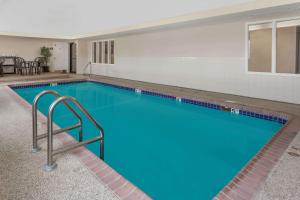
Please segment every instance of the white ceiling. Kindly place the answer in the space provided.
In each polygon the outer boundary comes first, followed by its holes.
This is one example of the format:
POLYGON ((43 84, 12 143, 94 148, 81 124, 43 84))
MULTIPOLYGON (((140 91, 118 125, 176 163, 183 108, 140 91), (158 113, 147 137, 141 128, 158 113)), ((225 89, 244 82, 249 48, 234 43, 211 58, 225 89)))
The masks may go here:
POLYGON ((142 23, 148 21, 152 21, 185 14, 193 12, 215 8, 233 4, 246 2, 251 0, 0 0, 0 32, 29 33, 66 36, 81 34, 118 28, 142 23))
MULTIPOLYGON (((214 9, 243 3, 256 2, 255 0, 104 0, 15 0, 0 0, 0 33, 12 33, 16 35, 40 35, 58 37, 64 38, 92 33, 109 32, 110 30, 133 26, 147 22, 155 21, 196 12, 203 12, 214 9)), ((277 1, 268 1, 272 3, 277 1)), ((267 0, 259 0, 262 2, 267 0)))

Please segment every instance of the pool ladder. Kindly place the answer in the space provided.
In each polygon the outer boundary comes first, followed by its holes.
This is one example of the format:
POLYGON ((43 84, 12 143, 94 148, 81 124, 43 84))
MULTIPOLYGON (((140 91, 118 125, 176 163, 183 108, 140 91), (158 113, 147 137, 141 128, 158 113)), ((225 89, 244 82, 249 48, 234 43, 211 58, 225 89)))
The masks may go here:
POLYGON ((68 96, 61 96, 58 92, 51 90, 45 90, 40 93, 35 97, 32 105, 33 139, 33 145, 32 152, 35 153, 39 151, 41 147, 38 147, 38 140, 45 138, 47 138, 47 163, 44 167, 44 171, 51 171, 55 169, 57 165, 53 159, 53 155, 54 156, 60 153, 63 153, 81 146, 95 142, 100 140, 100 159, 104 160, 104 131, 100 124, 92 117, 89 113, 74 97, 68 96), (56 130, 53 130, 53 112, 57 105, 62 102, 75 116, 78 120, 77 124, 56 130), (47 94, 50 94, 56 97, 56 98, 50 106, 48 111, 47 120, 47 133, 39 135, 37 133, 37 105, 41 97, 47 94), (53 150, 53 136, 57 134, 65 132, 71 130, 76 129, 79 128, 79 142, 75 144, 69 145, 65 147, 60 148, 56 150, 53 150), (82 132, 83 132, 82 127, 82 119, 79 113, 75 109, 71 107, 68 101, 72 102, 96 127, 99 131, 99 136, 83 141, 82 132))

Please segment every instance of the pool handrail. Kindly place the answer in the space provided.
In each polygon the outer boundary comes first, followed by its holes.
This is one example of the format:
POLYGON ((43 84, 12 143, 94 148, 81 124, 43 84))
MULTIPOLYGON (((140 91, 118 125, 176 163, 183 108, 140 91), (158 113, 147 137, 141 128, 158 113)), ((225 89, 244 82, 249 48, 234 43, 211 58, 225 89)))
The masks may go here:
MULTIPOLYGON (((38 147, 38 145, 37 141, 40 139, 46 138, 48 134, 47 133, 40 135, 37 134, 37 107, 38 103, 41 98, 42 97, 47 94, 50 94, 58 98, 62 96, 57 92, 53 90, 45 90, 36 95, 36 96, 33 101, 32 106, 32 121, 33 139, 33 143, 32 152, 35 153, 39 151, 40 151, 40 147, 38 147)), ((56 130, 55 133, 56 134, 71 130, 76 128, 80 128, 79 133, 79 141, 82 141, 82 119, 80 115, 65 101, 64 102, 65 106, 76 116, 79 121, 79 123, 75 125, 60 129, 61 130, 56 130)))
POLYGON ((54 162, 53 157, 54 155, 68 151, 81 146, 95 142, 99 140, 100 144, 100 159, 104 160, 104 131, 102 127, 90 114, 79 102, 78 100, 73 97, 69 96, 62 96, 58 98, 50 105, 47 118, 47 127, 48 131, 47 142, 47 163, 44 167, 45 172, 46 171, 51 171, 57 167, 57 164, 54 162), (53 136, 55 133, 53 130, 53 112, 57 105, 62 102, 66 102, 67 101, 71 101, 96 127, 99 131, 99 136, 96 137, 85 141, 80 141, 79 143, 73 144, 63 148, 58 149, 54 151, 53 148, 53 136))
MULTIPOLYGON (((88 74, 89 78, 91 78, 92 72, 92 63, 90 60, 84 67, 83 71, 85 72, 87 68, 88 66, 89 68, 89 73, 88 74)), ((87 73, 83 73, 85 74, 87 73)))

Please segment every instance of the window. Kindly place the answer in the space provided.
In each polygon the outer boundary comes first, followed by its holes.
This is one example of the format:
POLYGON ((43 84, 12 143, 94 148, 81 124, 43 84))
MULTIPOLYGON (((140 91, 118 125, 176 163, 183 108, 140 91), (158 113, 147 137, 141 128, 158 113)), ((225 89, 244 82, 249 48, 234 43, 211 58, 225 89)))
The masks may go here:
POLYGON ((99 55, 98 53, 99 59, 99 63, 102 63, 102 59, 103 61, 102 56, 102 42, 99 42, 99 48, 98 46, 99 50, 99 55))
POLYGON ((97 62, 96 59, 96 43, 93 43, 93 62, 96 63, 97 62))
POLYGON ((258 72, 294 74, 300 74, 300 17, 299 19, 285 20, 275 20, 270 22, 254 24, 248 25, 248 72, 258 72))
POLYGON ((299 45, 300 37, 299 39, 300 24, 300 20, 293 20, 289 21, 282 21, 278 22, 276 27, 277 29, 277 36, 276 41, 277 39, 276 53, 277 51, 276 61, 277 65, 276 70, 277 73, 286 73, 299 74, 299 57, 299 45))
POLYGON ((107 64, 108 64, 108 41, 105 41, 104 44, 104 63, 107 64))
POLYGON ((249 26, 249 52, 248 69, 249 71, 260 72, 271 72, 272 68, 272 24, 270 23, 267 23, 263 24, 253 25, 249 26))
POLYGON ((114 41, 110 41, 110 63, 113 64, 114 64, 114 41))
POLYGON ((115 46, 114 40, 104 40, 106 41, 102 41, 92 42, 92 61, 93 63, 108 64, 115 64, 115 59, 114 55, 115 49, 114 44, 115 46))

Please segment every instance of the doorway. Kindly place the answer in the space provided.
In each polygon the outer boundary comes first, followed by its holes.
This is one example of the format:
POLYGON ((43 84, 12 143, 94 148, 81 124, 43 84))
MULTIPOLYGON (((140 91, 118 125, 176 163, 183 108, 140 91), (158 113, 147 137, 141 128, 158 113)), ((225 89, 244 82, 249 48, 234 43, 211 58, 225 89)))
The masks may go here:
POLYGON ((72 73, 76 73, 77 63, 77 44, 75 43, 70 43, 70 52, 69 67, 69 72, 72 73))
POLYGON ((59 72, 68 71, 68 62, 69 46, 68 48, 69 44, 68 42, 54 42, 53 45, 53 53, 52 66, 52 70, 50 71, 59 72))

